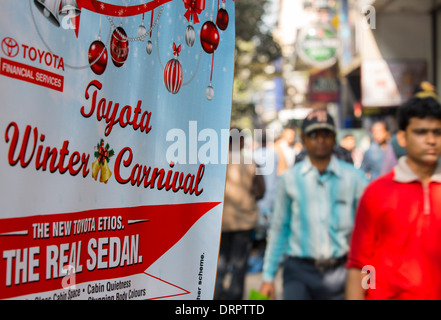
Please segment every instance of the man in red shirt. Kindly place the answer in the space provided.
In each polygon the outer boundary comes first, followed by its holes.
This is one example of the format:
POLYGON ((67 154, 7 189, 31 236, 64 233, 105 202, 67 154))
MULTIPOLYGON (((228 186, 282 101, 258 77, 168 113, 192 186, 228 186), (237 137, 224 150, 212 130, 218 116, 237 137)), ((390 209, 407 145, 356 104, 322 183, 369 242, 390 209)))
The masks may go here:
POLYGON ((402 156, 393 170, 370 184, 365 190, 358 207, 347 265, 349 270, 346 288, 346 299, 441 299, 441 166, 438 161, 441 155, 441 107, 434 92, 429 90, 418 93, 400 108, 398 119, 399 131, 397 136, 401 145, 406 148, 407 156, 402 156))

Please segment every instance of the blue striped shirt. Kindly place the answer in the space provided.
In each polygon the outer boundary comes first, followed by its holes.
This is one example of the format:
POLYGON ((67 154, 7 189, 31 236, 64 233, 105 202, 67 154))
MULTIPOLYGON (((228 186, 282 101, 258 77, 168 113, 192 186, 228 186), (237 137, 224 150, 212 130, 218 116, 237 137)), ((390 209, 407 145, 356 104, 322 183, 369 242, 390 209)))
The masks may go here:
POLYGON ((356 169, 351 165, 332 156, 329 164, 324 174, 320 174, 316 168, 312 165, 308 157, 288 170, 280 178, 264 261, 263 276, 263 281, 272 281, 280 263, 285 255, 304 258, 326 259, 339 257, 344 255, 348 252, 350 236, 352 231, 356 206, 368 181, 363 171, 356 169))

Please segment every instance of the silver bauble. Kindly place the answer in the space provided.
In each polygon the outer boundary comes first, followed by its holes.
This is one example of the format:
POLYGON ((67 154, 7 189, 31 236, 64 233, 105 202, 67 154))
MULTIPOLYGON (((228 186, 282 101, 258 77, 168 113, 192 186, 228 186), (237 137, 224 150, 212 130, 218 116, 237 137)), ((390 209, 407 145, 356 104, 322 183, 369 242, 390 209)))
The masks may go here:
POLYGON ((212 86, 211 87, 211 83, 206 89, 206 97, 208 100, 212 100, 214 97, 214 90, 212 86))
POLYGON ((137 36, 143 40, 144 40, 147 35, 147 31, 144 25, 144 23, 143 21, 139 27, 138 26, 137 32, 137 36))
POLYGON ((150 55, 152 52, 153 46, 151 40, 148 40, 146 46, 146 52, 150 55))
POLYGON ((186 28, 185 33, 185 38, 186 44, 190 47, 192 47, 194 45, 195 41, 195 31, 192 25, 188 25, 186 28))

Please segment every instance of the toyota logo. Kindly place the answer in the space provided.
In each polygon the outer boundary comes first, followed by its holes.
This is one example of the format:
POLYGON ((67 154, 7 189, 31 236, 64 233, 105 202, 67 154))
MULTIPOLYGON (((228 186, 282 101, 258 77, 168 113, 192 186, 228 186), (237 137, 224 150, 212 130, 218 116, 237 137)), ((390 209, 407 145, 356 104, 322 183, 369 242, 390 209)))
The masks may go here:
POLYGON ((5 37, 2 41, 1 46, 3 53, 9 57, 13 57, 17 56, 19 52, 19 48, 18 44, 14 39, 9 37, 5 37))

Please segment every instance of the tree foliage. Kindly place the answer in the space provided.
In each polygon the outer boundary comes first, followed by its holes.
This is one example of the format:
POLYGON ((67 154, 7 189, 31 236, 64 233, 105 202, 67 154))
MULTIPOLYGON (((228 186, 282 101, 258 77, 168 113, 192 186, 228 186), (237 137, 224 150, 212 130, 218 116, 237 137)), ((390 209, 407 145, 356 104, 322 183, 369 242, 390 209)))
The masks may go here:
POLYGON ((281 50, 279 45, 274 40, 269 26, 265 25, 264 16, 270 1, 268 0, 235 0, 235 21, 236 29, 234 83, 233 96, 232 121, 234 123, 240 122, 243 118, 250 119, 254 114, 253 93, 260 89, 258 87, 262 80, 273 76, 266 73, 265 68, 277 59, 281 54, 281 50))

